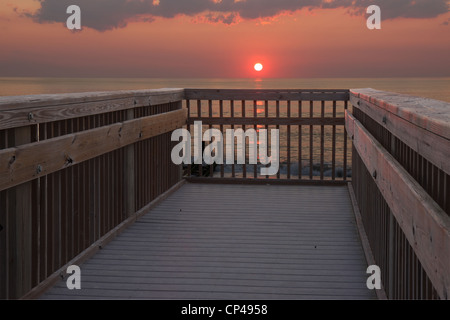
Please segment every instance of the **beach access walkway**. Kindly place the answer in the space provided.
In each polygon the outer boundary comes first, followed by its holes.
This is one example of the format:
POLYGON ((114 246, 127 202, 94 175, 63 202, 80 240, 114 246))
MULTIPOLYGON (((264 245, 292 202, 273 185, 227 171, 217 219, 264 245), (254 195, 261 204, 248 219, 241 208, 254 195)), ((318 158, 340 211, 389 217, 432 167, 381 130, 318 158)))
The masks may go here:
POLYGON ((64 279, 44 295, 42 299, 371 299, 376 298, 375 292, 367 288, 367 265, 359 237, 347 186, 220 185, 187 183, 131 226, 81 266, 81 290, 69 290, 64 279))
POLYGON ((0 98, 0 299, 384 299, 450 299, 450 114, 447 102, 370 89, 166 89, 7 97, 0 98), (68 280, 80 285, 81 290, 67 290, 68 280), (369 290, 375 283, 381 289, 369 290))

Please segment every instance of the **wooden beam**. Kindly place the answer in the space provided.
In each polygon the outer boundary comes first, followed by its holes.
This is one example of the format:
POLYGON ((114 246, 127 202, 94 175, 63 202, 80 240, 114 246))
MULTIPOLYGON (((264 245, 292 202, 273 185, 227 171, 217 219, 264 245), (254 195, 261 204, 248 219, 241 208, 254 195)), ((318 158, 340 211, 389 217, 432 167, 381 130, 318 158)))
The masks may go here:
MULTIPOLYGON (((26 182, 19 185, 10 192, 10 209, 12 213, 10 222, 13 230, 10 230, 13 235, 10 239, 10 243, 12 251, 12 256, 10 262, 12 267, 10 276, 15 287, 10 289, 12 293, 11 298, 17 298, 27 292, 31 289, 32 261, 32 189, 31 182, 26 182)), ((26 145, 32 141, 31 132, 32 128, 29 126, 14 129, 14 142, 16 146, 26 145)))
POLYGON ((62 105, 67 105, 79 103, 83 103, 97 101, 101 101, 134 97, 139 97, 162 96, 174 94, 184 93, 184 89, 174 88, 165 88, 163 89, 137 90, 98 92, 69 93, 65 94, 45 94, 35 95, 13 96, 8 96, 0 97, 0 111, 16 109, 26 109, 31 107, 38 108, 62 105))
POLYGON ((319 101, 323 100, 328 101, 344 101, 349 99, 349 91, 343 89, 337 90, 292 90, 294 89, 276 90, 269 89, 263 90, 257 90, 259 89, 249 90, 221 89, 185 89, 185 98, 193 100, 246 100, 251 101, 255 100, 259 101, 270 100, 278 100, 276 101, 285 100, 285 101, 292 100, 319 101))
MULTIPOLYGON (((450 139, 435 133, 423 127, 411 122, 400 116, 391 112, 393 109, 387 108, 387 103, 384 104, 385 107, 381 107, 374 103, 357 97, 356 95, 352 94, 350 100, 352 104, 389 131, 412 149, 428 160, 440 169, 450 175, 450 139)), ((400 107, 394 110, 399 113, 400 107)), ((450 129, 450 122, 446 124, 450 129)), ((450 103, 447 107, 450 108, 450 103)))
MULTIPOLYGON (((421 128, 450 140, 450 115, 449 111, 450 103, 442 101, 389 92, 380 91, 368 88, 370 89, 350 89, 351 97, 370 103, 370 104, 395 115, 421 128)), ((357 102, 354 106, 358 107, 357 102)))
MULTIPOLYGON (((126 186, 125 190, 125 194, 126 212, 128 216, 132 215, 136 211, 135 208, 136 193, 135 186, 135 148, 134 144, 131 144, 126 147, 125 154, 125 162, 124 179, 126 186)), ((131 120, 134 119, 134 109, 128 109, 127 112, 127 120, 131 120)))
POLYGON ((250 126, 257 125, 331 125, 329 126, 338 125, 345 125, 345 118, 333 118, 329 117, 317 118, 294 117, 288 118, 267 117, 262 118, 256 117, 258 118, 250 117, 237 118, 225 117, 221 118, 195 117, 190 117, 187 124, 192 125, 196 121, 202 121, 203 126, 204 125, 252 125, 250 126))
POLYGON ((247 178, 226 178, 200 177, 185 177, 186 180, 191 183, 200 183, 223 184, 233 184, 256 185, 309 185, 332 186, 339 186, 346 185, 349 181, 337 180, 306 180, 294 179, 260 178, 255 179, 251 177, 247 178))
POLYGON ((434 286, 441 298, 446 299, 450 298, 450 218, 409 174, 353 116, 346 111, 346 127, 353 139, 353 143, 369 172, 375 176, 374 180, 417 256, 434 286))
POLYGON ((187 113, 185 109, 160 114, 127 121, 59 137, 13 148, 5 149, 0 151, 0 190, 6 189, 82 162, 123 147, 182 127, 186 123, 187 113))
POLYGON ((87 93, 26 96, 8 97, 0 97, 0 128, 4 129, 25 126, 32 124, 42 123, 62 120, 123 110, 131 109, 136 107, 151 106, 180 101, 184 98, 184 89, 160 89, 155 90, 124 91, 87 93))

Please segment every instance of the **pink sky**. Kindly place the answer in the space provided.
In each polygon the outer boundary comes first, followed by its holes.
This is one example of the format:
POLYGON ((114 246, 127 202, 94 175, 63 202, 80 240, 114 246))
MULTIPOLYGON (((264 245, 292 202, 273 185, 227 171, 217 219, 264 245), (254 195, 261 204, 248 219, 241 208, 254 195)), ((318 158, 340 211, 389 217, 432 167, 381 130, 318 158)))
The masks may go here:
MULTIPOLYGON (((34 0, 0 0, 0 76, 114 77, 229 77, 238 78, 245 77, 294 78, 311 77, 414 77, 450 76, 450 15, 448 11, 426 18, 396 17, 392 19, 384 19, 382 5, 382 30, 367 30, 366 20, 369 15, 364 12, 351 15, 346 7, 325 9, 319 8, 281 11, 261 18, 247 17, 252 11, 246 7, 237 13, 205 11, 178 13, 171 17, 157 13, 131 16, 121 21, 126 26, 117 28, 112 24, 108 30, 97 27, 95 13, 80 5, 84 22, 92 27, 84 25, 82 32, 70 32, 63 22, 69 15, 56 9, 55 22, 49 22, 37 15, 41 4, 34 0), (261 74, 253 70, 253 65, 259 61, 265 66, 261 74), (232 24, 228 24, 227 18, 233 18, 232 24)), ((106 9, 105 15, 97 17, 106 21, 115 13, 106 9)), ((255 15, 263 11, 255 6, 255 15)), ((205 4, 199 0, 192 3, 205 4)), ((262 0, 261 6, 269 2, 262 0)), ((161 10, 164 0, 160 0, 161 10)), ((415 16, 419 10, 410 14, 415 16)))

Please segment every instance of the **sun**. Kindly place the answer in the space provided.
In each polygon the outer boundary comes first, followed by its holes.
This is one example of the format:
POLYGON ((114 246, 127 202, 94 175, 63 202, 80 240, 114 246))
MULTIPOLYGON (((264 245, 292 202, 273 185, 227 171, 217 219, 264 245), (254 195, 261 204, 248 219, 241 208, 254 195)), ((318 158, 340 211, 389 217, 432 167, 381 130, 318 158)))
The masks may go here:
POLYGON ((256 63, 254 66, 254 69, 259 72, 262 71, 263 67, 264 66, 260 63, 256 63))

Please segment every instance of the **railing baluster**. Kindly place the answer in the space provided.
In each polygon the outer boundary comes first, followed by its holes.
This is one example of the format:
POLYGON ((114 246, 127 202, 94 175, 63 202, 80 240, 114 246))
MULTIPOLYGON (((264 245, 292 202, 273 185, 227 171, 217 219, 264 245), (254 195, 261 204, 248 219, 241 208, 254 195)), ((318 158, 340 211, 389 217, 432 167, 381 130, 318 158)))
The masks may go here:
MULTIPOLYGON (((333 125, 332 128, 332 179, 333 181, 336 180, 336 135, 336 125, 333 125)), ((337 105, 336 101, 333 101, 333 115, 332 113, 333 118, 336 118, 336 113, 337 105)))
MULTIPOLYGON (((298 177, 300 181, 302 178, 302 137, 303 139, 302 130, 302 125, 299 125, 298 128, 298 177)), ((299 105, 298 112, 299 118, 302 118, 302 111, 303 113, 302 106, 302 102, 303 101, 299 100, 299 105)))
MULTIPOLYGON (((257 102, 255 99, 253 102, 253 118, 256 119, 257 119, 257 102)), ((257 179, 257 164, 254 164, 254 179, 257 179)), ((254 125, 254 129, 257 133, 257 126, 256 121, 254 125)), ((255 141, 256 145, 255 147, 257 150, 258 144, 257 146, 257 141, 255 141)), ((257 157, 258 159, 258 156, 257 157)))
MULTIPOLYGON (((212 103, 212 100, 208 100, 208 110, 209 108, 208 115, 210 119, 213 117, 212 103)), ((210 165, 209 171, 209 176, 212 178, 214 174, 214 166, 212 165, 210 165)), ((212 129, 212 125, 210 123, 209 128, 210 129, 212 129)))
MULTIPOLYGON (((188 98, 186 101, 186 104, 188 112, 188 116, 187 120, 189 124, 190 123, 191 113, 191 102, 188 98)), ((189 161, 189 163, 187 167, 188 172, 188 176, 191 176, 192 174, 192 162, 193 161, 189 161)), ((192 125, 188 124, 187 127, 187 129, 191 135, 191 137, 193 133, 192 129, 192 125)), ((192 160, 192 150, 191 152, 191 160, 192 160)))
MULTIPOLYGON (((202 102, 201 100, 197 100, 197 109, 198 117, 201 118, 202 118, 202 102)), ((200 164, 198 166, 198 173, 201 178, 203 175, 203 166, 204 165, 200 164)), ((200 134, 203 135, 203 128, 201 128, 201 130, 200 134)), ((202 145, 201 151, 203 154, 203 142, 202 145)))
MULTIPOLYGON (((230 109, 231 119, 234 119, 234 100, 231 100, 230 103, 230 109)), ((235 161, 233 161, 232 168, 232 178, 234 178, 236 177, 235 172, 235 161)), ((234 156, 233 154, 234 159, 236 159, 236 148, 233 148, 234 152, 234 156)), ((234 140, 227 143, 233 143, 236 147, 236 144, 234 140)), ((235 127, 233 123, 231 126, 232 131, 235 127)))
MULTIPOLYGON (((267 100, 265 100, 265 118, 268 118, 269 116, 269 101, 267 100)), ((265 125, 265 128, 267 132, 267 139, 269 139, 269 131, 268 133, 269 126, 267 125, 265 125)), ((268 144, 268 140, 266 145, 267 147, 267 152, 269 149, 268 144)), ((270 176, 266 175, 266 179, 269 179, 269 177, 270 176)))
MULTIPOLYGON (((313 180, 313 158, 314 160, 313 154, 314 134, 313 129, 313 125, 310 125, 310 155, 309 164, 310 162, 309 179, 312 180, 313 180)), ((310 118, 313 118, 314 116, 314 110, 313 101, 310 101, 310 118)))
MULTIPOLYGON (((344 127, 344 142, 343 140, 344 145, 344 149, 343 168, 343 180, 346 181, 347 181, 347 132, 344 127)), ((344 109, 347 110, 348 108, 348 101, 345 101, 344 104, 344 109)))
MULTIPOLYGON (((220 118, 223 119, 223 100, 220 100, 219 102, 220 114, 220 118)), ((221 172, 221 178, 224 178, 224 164, 221 164, 220 168, 221 172)), ((223 134, 224 132, 224 125, 222 124, 220 124, 220 130, 223 134)), ((225 158, 225 151, 223 154, 225 158)), ((225 160, 224 158, 224 162, 225 164, 225 160)), ((224 140, 223 143, 225 142, 224 140)))
MULTIPOLYGON (((287 128, 287 179, 291 179, 291 125, 288 125, 287 128)), ((287 102, 287 118, 290 119, 291 117, 291 102, 289 99, 287 102)))
MULTIPOLYGON (((245 162, 243 165, 243 178, 247 178, 247 170, 246 166, 248 157, 247 156, 247 143, 245 143, 246 139, 245 138, 243 147, 244 149, 244 153, 245 157, 244 158, 245 162)), ((246 101, 244 100, 241 101, 242 111, 242 118, 245 118, 246 116, 246 101)), ((242 128, 245 133, 246 130, 246 125, 243 125, 242 128)))
MULTIPOLYGON (((324 144, 325 128, 323 124, 321 125, 320 148, 320 180, 324 180, 324 144)), ((324 120, 325 116, 325 101, 321 101, 321 119, 324 120)))
MULTIPOLYGON (((280 117, 280 102, 278 99, 276 102, 276 118, 279 119, 280 117)), ((280 171, 282 170, 278 170, 277 175, 277 179, 280 179, 280 171)), ((279 132, 280 128, 280 127, 277 123, 276 128, 279 132)), ((281 168, 281 164, 280 162, 280 166, 281 168)), ((280 147, 281 149, 281 144, 280 147)))

